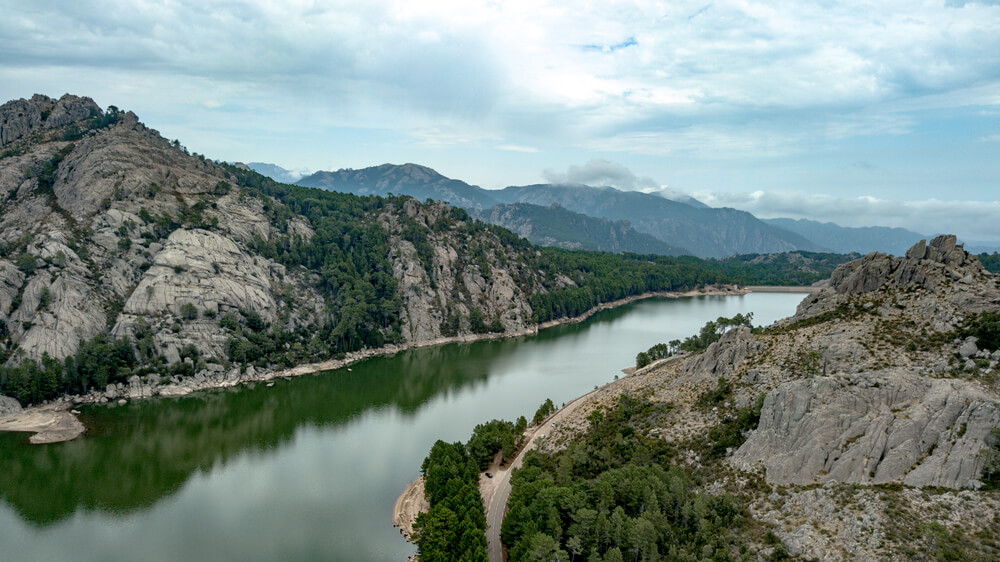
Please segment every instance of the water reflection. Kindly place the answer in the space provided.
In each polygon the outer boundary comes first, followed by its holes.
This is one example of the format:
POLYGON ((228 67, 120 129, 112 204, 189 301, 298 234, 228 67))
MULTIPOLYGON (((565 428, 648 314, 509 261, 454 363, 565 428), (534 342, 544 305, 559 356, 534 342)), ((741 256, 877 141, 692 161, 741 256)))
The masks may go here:
POLYGON ((12 504, 24 519, 41 525, 53 523, 80 508, 124 512, 147 506, 178 489, 194 471, 207 471, 246 450, 268 450, 291 439, 297 428, 306 425, 321 427, 344 423, 366 410, 390 405, 411 416, 431 397, 487 381, 490 360, 518 345, 518 339, 467 345, 452 345, 414 350, 391 357, 373 359, 344 370, 277 382, 270 388, 248 386, 197 393, 183 397, 137 401, 124 406, 84 408, 80 417, 88 428, 85 438, 65 443, 27 447, 24 435, 0 433, 0 496, 12 504))
POLYGON ((393 499, 419 468, 420 462, 435 439, 464 440, 475 424, 493 417, 529 416, 546 396, 560 403, 608 381, 649 345, 694 333, 706 320, 752 310, 763 324, 792 313, 801 295, 750 295, 742 297, 647 301, 598 314, 584 324, 556 327, 531 337, 420 349, 366 361, 344 370, 262 385, 198 393, 187 397, 141 401, 121 407, 87 407, 81 417, 90 429, 82 440, 30 447, 22 435, 0 433, 0 500, 0 537, 5 557, 39 559, 133 559, 208 559, 212 558, 398 560, 415 551, 388 524, 393 499))

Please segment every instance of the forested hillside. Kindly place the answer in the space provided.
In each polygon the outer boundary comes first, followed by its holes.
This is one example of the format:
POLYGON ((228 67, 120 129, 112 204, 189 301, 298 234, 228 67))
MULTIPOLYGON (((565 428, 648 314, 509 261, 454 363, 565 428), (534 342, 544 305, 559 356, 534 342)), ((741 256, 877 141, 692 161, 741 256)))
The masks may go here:
POLYGON ((624 252, 678 256, 692 254, 685 249, 673 246, 650 235, 637 232, 627 220, 613 221, 593 217, 570 211, 556 204, 546 207, 524 203, 498 205, 477 213, 477 217, 489 223, 505 227, 536 244, 571 249, 595 250, 619 253, 624 252))
POLYGON ((269 369, 325 360, 358 350, 419 343, 469 334, 520 333, 540 322, 581 314, 596 305, 650 291, 681 290, 735 280, 811 282, 822 277, 822 268, 806 271, 796 262, 727 263, 677 258, 539 248, 507 230, 475 220, 461 209, 401 196, 362 196, 282 184, 243 167, 216 163, 143 126, 134 114, 113 108, 103 111, 87 98, 38 96, 0 107, 4 125, 0 159, 0 364, 0 394, 11 394, 23 403, 35 403, 64 394, 108 389, 109 395, 189 377, 230 382, 250 367, 269 369))

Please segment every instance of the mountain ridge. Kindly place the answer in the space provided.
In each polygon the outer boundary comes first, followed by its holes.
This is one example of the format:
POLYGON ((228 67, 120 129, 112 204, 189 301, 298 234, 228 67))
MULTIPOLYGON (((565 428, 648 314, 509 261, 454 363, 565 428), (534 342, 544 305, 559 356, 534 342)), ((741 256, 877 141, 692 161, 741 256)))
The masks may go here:
MULTIPOLYGON (((637 232, 650 235, 672 246, 685 248, 700 257, 723 257, 739 253, 767 253, 797 250, 822 251, 827 249, 794 233, 765 224, 744 211, 698 207, 675 201, 659 195, 622 191, 609 187, 542 184, 508 187, 501 190, 486 190, 461 181, 447 178, 430 168, 414 164, 396 165, 385 164, 360 170, 344 169, 334 172, 320 172, 299 180, 298 185, 339 190, 363 195, 372 194, 403 193, 422 200, 426 198, 441 200, 479 212, 499 204, 529 203, 546 208, 555 203, 565 209, 592 217, 616 221, 627 220, 637 232)), ((572 241, 556 239, 555 243, 572 241)))
POLYGON ((880 252, 898 255, 904 252, 919 240, 929 238, 928 236, 905 229, 896 227, 871 226, 865 227, 845 227, 832 222, 823 222, 805 219, 772 218, 774 219, 761 219, 766 223, 797 233, 833 251, 840 253, 858 252, 864 254, 872 252, 880 252))
POLYGON ((685 249, 670 245, 648 234, 638 233, 627 220, 613 221, 572 212, 555 203, 547 207, 524 203, 499 204, 473 214, 482 220, 508 229, 539 245, 573 249, 597 250, 618 253, 624 252, 676 256, 691 254, 685 249))

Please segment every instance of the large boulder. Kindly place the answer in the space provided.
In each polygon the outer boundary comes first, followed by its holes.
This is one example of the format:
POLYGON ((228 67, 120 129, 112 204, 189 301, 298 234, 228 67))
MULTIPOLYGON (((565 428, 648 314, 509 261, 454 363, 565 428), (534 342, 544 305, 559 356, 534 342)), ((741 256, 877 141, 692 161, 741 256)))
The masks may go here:
POLYGON ((22 408, 20 404, 16 399, 2 395, 0 395, 0 417, 21 412, 22 408))

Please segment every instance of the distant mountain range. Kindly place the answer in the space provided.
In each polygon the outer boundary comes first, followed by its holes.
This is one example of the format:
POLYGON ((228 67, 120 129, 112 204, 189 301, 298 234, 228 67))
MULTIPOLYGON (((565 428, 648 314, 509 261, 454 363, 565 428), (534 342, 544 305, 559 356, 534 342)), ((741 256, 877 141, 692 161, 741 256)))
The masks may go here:
MULTIPOLYGON (((879 227, 845 227, 829 222, 787 218, 759 219, 747 212, 726 208, 711 208, 695 198, 668 188, 646 192, 622 191, 609 187, 545 184, 488 190, 446 177, 431 168, 415 164, 394 165, 388 164, 357 170, 320 171, 297 180, 298 175, 277 165, 253 162, 246 166, 277 181, 362 195, 408 195, 421 200, 430 199, 445 201, 464 208, 482 220, 508 228, 540 245, 609 251, 676 255, 684 253, 705 257, 722 257, 735 254, 770 253, 796 250, 868 253, 874 251, 900 256, 918 240, 933 237, 901 228, 879 227)), ((999 251, 1000 243, 984 241, 966 241, 966 250, 975 253, 999 251)))
POLYGON ((672 189, 668 187, 658 189, 645 191, 642 191, 643 193, 654 194, 664 198, 698 208, 710 208, 709 206, 699 200, 684 193, 672 189))
POLYGON ((797 250, 822 251, 827 250, 797 234, 766 224, 747 212, 726 208, 697 208, 655 195, 631 191, 620 191, 614 188, 571 185, 538 184, 529 186, 509 187, 494 193, 495 197, 505 203, 522 202, 545 206, 555 203, 576 212, 612 220, 628 220, 636 231, 649 234, 670 244, 686 248, 699 257, 719 258, 735 254, 784 252, 797 250))
POLYGON ((374 195, 385 196, 391 193, 397 195, 408 195, 420 200, 431 199, 442 201, 467 209, 481 210, 495 205, 501 202, 491 197, 494 192, 443 176, 433 169, 415 164, 393 165, 388 164, 358 170, 342 169, 334 172, 320 171, 300 179, 296 184, 361 195, 374 195))
POLYGON ((830 222, 821 222, 803 219, 774 218, 776 219, 762 219, 767 223, 796 233, 837 253, 859 252, 865 254, 871 252, 881 252, 899 256, 921 239, 931 239, 929 236, 901 228, 879 227, 843 227, 830 222))
POLYGON ((679 256, 691 254, 688 250, 668 244, 648 234, 636 232, 626 220, 612 221, 570 211, 556 204, 546 207, 524 203, 494 205, 485 211, 472 211, 473 215, 483 221, 502 226, 539 245, 560 247, 568 249, 579 249, 679 256))
POLYGON ((271 178, 276 181, 289 184, 293 184, 302 177, 302 173, 297 173, 274 164, 258 162, 250 162, 245 165, 250 169, 260 174, 271 178))
MULTIPOLYGON (((609 187, 544 184, 488 190, 446 177, 429 168, 415 164, 395 165, 387 164, 359 170, 344 169, 333 172, 317 172, 298 181, 299 185, 322 188, 362 195, 404 194, 420 199, 442 200, 478 213, 500 204, 527 203, 544 208, 557 204, 565 210, 611 221, 627 220, 636 232, 650 235, 673 248, 685 248, 698 257, 723 257, 734 254, 783 252, 796 250, 825 251, 823 247, 797 234, 764 223, 749 213, 730 209, 698 208, 653 194, 620 191, 609 187)), ((543 227, 550 234, 572 230, 569 222, 581 220, 564 213, 551 213, 525 206, 504 209, 495 215, 498 221, 501 216, 506 224, 518 224, 522 230, 530 223, 534 232, 543 227), (548 220, 557 220, 562 222, 541 225, 541 216, 548 220)), ((553 245, 583 243, 578 235, 553 240, 553 245)), ((619 232, 631 240, 639 240, 626 229, 619 232)), ((494 214, 482 214, 486 220, 494 214)))

